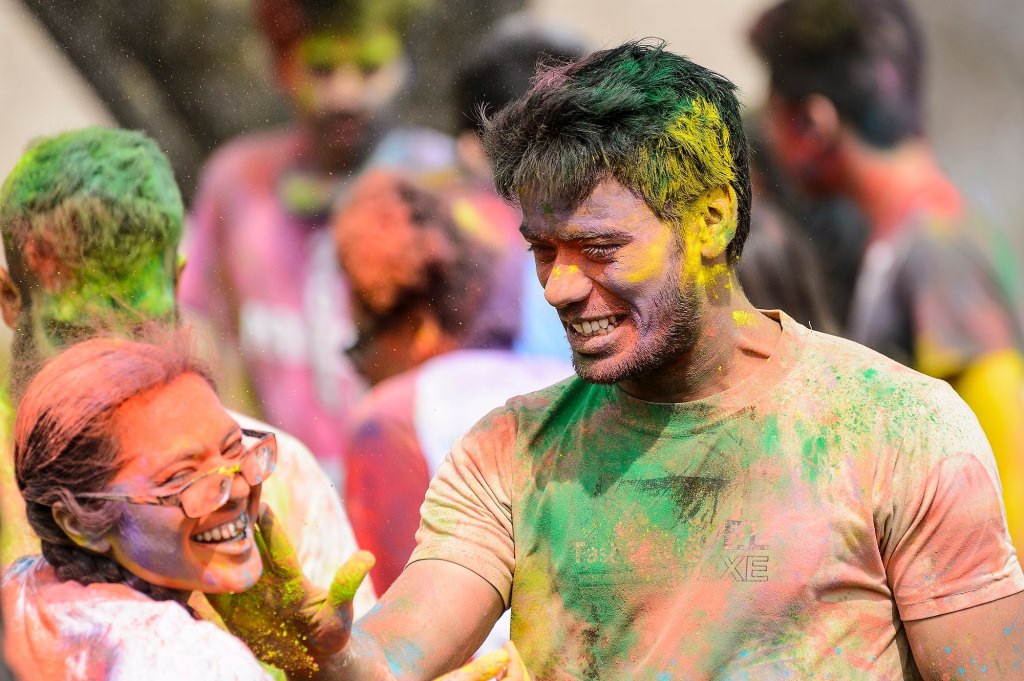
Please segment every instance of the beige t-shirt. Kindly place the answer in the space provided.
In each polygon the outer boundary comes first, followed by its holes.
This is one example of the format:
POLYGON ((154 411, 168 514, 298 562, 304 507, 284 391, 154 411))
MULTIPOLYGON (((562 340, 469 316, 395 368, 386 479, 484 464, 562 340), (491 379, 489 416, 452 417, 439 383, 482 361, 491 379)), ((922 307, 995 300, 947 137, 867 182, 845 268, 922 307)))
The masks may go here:
POLYGON ((651 404, 631 398, 616 387, 589 384, 576 378, 514 400, 487 416, 455 447, 428 490, 413 560, 440 559, 464 565, 490 582, 513 611, 512 636, 537 679, 748 679, 816 678, 889 680, 918 678, 901 621, 935 616, 992 601, 1024 590, 1024 578, 1006 529, 1000 486, 991 451, 972 413, 947 384, 923 376, 854 343, 811 331, 782 314, 783 336, 773 356, 749 379, 708 399, 679 404, 651 404))

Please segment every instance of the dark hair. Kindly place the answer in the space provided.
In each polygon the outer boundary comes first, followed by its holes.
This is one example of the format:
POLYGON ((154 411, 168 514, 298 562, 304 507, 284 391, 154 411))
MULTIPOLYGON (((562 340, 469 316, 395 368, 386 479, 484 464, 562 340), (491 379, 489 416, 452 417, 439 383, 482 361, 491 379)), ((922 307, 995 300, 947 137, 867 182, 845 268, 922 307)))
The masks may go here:
POLYGON ((340 35, 353 35, 383 29, 389 29, 400 35, 404 34, 417 12, 431 0, 255 0, 254 12, 257 23, 270 43, 275 59, 281 60, 295 44, 315 32, 323 31, 336 33, 340 35))
POLYGON ((800 323, 827 333, 838 333, 839 327, 829 307, 818 257, 808 238, 792 226, 781 211, 760 196, 752 212, 753 229, 744 256, 737 266, 736 271, 741 285, 750 302, 760 309, 781 309, 800 323))
MULTIPOLYGON (((766 194, 755 202, 754 214, 758 212, 758 205, 767 202, 765 213, 769 219, 775 214, 791 232, 790 238, 806 239, 812 250, 815 268, 820 271, 820 280, 830 317, 840 327, 847 319, 870 227, 862 212, 850 197, 839 194, 809 195, 786 173, 768 140, 760 113, 746 121, 751 150, 751 168, 755 181, 766 194)), ((751 255, 749 243, 739 270, 742 282, 744 265, 751 255)), ((752 218, 755 235, 761 228, 762 223, 755 214, 752 218)), ((813 322, 815 329, 828 330, 813 322)), ((800 260, 806 256, 796 255, 800 260)))
POLYGON ((354 292, 369 312, 379 319, 391 318, 416 305, 426 304, 434 311, 445 331, 461 338, 473 329, 473 321, 490 291, 491 283, 490 271, 496 254, 484 241, 458 225, 445 201, 409 178, 395 173, 380 170, 369 173, 354 186, 348 198, 340 205, 333 218, 334 235, 339 259, 354 292))
POLYGON ((585 53, 583 40, 560 27, 540 23, 525 15, 517 14, 503 19, 482 36, 455 76, 453 97, 457 110, 457 124, 460 132, 481 129, 480 109, 498 110, 527 91, 536 72, 538 63, 563 64, 579 58, 585 53))
POLYGON ((542 200, 573 205, 583 201, 600 181, 611 176, 640 196, 659 218, 678 225, 688 205, 712 187, 731 185, 738 199, 737 231, 726 252, 730 263, 738 260, 749 229, 751 196, 747 145, 734 84, 722 76, 682 57, 666 51, 664 42, 633 41, 609 50, 598 51, 572 64, 541 68, 530 91, 484 122, 484 144, 494 166, 495 183, 500 193, 510 200, 526 189, 542 200))
POLYGON ((185 335, 164 332, 160 345, 116 339, 92 339, 73 346, 47 362, 29 384, 18 407, 14 431, 14 459, 17 484, 24 497, 28 522, 41 540, 42 553, 61 581, 74 580, 84 585, 101 582, 122 582, 157 599, 170 598, 170 591, 146 582, 109 558, 89 551, 73 543, 52 517, 55 504, 62 504, 88 531, 100 534, 116 525, 124 508, 117 502, 76 498, 79 494, 103 491, 120 468, 118 444, 112 434, 113 419, 119 407, 135 396, 167 384, 187 373, 197 374, 212 385, 207 369, 194 358, 185 335))
POLYGON ((26 268, 25 251, 30 242, 35 254, 55 258, 65 268, 89 267, 113 276, 129 276, 140 259, 165 254, 171 263, 181 237, 184 211, 182 200, 169 161, 153 141, 140 132, 91 126, 34 142, 7 177, 0 192, 0 229, 12 277, 25 295, 35 276, 26 268))
POLYGON ((903 0, 785 0, 762 15, 750 32, 750 42, 769 66, 772 91, 789 100, 798 101, 811 94, 820 94, 832 101, 843 120, 849 123, 866 142, 881 148, 889 148, 908 137, 919 135, 924 131, 921 93, 923 50, 919 28, 910 8, 903 0))

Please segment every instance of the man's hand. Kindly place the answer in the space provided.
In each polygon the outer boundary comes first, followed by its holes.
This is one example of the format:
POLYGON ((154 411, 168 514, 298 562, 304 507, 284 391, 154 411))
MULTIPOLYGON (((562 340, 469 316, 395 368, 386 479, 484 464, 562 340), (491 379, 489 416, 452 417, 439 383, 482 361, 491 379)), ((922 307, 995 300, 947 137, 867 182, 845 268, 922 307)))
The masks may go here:
POLYGON ((487 681, 491 679, 498 681, 530 681, 529 675, 513 643, 508 641, 503 648, 480 657, 459 669, 436 679, 435 681, 487 681))
POLYGON ((374 557, 366 551, 359 551, 341 567, 328 591, 314 587, 303 577, 295 551, 267 506, 263 508, 255 532, 254 539, 263 561, 263 575, 252 588, 240 594, 208 594, 207 598, 220 615, 231 632, 247 643, 259 659, 284 671, 291 678, 311 678, 319 669, 318 662, 340 653, 349 641, 353 618, 352 600, 360 584, 374 564, 374 557))

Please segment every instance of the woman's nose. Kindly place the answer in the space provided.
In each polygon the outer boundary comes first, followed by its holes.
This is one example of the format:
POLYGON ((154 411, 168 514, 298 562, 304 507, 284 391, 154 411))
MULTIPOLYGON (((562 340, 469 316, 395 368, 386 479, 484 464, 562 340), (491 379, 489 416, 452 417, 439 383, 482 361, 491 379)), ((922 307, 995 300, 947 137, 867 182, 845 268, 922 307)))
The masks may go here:
POLYGON ((247 500, 251 491, 251 487, 239 470, 233 475, 231 485, 229 497, 229 501, 234 501, 247 500))

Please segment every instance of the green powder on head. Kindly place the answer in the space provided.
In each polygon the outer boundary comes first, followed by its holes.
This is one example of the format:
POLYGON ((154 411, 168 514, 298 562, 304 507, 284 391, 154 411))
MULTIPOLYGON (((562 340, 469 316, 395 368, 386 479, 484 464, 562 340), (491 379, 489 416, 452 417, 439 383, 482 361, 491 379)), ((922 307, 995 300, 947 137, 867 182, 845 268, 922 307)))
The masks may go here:
POLYGON ((0 189, 0 224, 9 263, 22 263, 26 245, 31 244, 65 269, 91 271, 112 279, 133 274, 143 261, 175 249, 181 237, 184 207, 170 164, 154 142, 139 132, 92 127, 61 134, 35 143, 19 161, 0 189))

